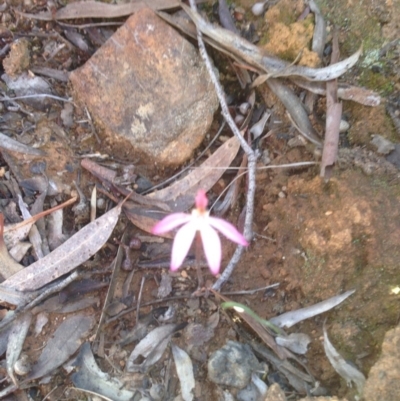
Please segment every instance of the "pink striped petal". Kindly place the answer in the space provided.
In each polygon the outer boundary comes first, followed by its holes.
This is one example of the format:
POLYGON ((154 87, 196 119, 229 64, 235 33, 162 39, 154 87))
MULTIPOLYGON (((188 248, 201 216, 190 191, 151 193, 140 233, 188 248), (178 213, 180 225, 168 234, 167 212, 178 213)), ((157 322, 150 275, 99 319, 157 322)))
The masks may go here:
POLYGON ((229 239, 234 242, 244 246, 248 246, 249 244, 244 237, 233 225, 226 221, 222 219, 214 217, 209 217, 209 224, 220 232, 229 239))
POLYGON ((176 234, 173 243, 171 257, 171 264, 170 269, 175 272, 182 264, 189 250, 197 231, 197 227, 195 223, 189 222, 181 227, 176 234))
POLYGON ((208 224, 204 224, 201 228, 200 232, 203 245, 204 252, 209 266, 209 268, 213 275, 217 275, 220 269, 221 257, 221 244, 220 239, 216 231, 208 224))
POLYGON ((157 223, 151 230, 152 234, 162 234, 172 230, 177 227, 190 221, 191 217, 191 215, 184 213, 174 213, 167 216, 157 223))

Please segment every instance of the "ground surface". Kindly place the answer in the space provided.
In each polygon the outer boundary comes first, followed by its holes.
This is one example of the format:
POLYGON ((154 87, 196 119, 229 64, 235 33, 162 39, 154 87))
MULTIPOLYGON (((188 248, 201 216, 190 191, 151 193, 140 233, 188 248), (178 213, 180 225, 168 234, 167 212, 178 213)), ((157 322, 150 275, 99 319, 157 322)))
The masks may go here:
MULTIPOLYGON (((400 283, 399 259, 400 255, 400 193, 399 172, 382 157, 376 155, 370 143, 371 135, 379 134, 395 142, 399 142, 400 134, 386 110, 387 99, 398 99, 400 88, 399 44, 379 58, 379 51, 392 40, 400 37, 400 6, 398 1, 369 1, 357 2, 341 0, 333 2, 320 1, 321 11, 330 24, 339 27, 341 52, 346 57, 364 43, 364 58, 344 79, 348 82, 363 85, 384 95, 381 106, 372 108, 344 101, 343 113, 351 128, 341 137, 341 147, 348 149, 341 155, 330 182, 324 182, 319 176, 318 168, 258 171, 255 203, 254 240, 242 258, 228 283, 223 287, 223 291, 243 291, 278 283, 279 287, 250 295, 230 296, 236 301, 247 305, 261 317, 266 318, 313 304, 348 290, 355 289, 355 293, 340 306, 328 313, 296 325, 289 331, 307 333, 312 339, 306 359, 311 372, 333 395, 353 399, 355 394, 335 372, 326 358, 322 344, 322 326, 325 318, 331 341, 344 357, 354 363, 366 376, 379 357, 385 332, 398 325, 400 316, 398 287, 400 283)), ((160 302, 159 305, 176 307, 178 320, 205 324, 219 304, 213 298, 179 299, 180 295, 195 291, 197 284, 196 270, 183 269, 173 275, 173 300, 160 302)), ((207 379, 205 367, 207 355, 224 345, 227 339, 240 339, 222 314, 211 340, 201 347, 196 347, 191 339, 183 337, 177 340, 183 348, 194 347, 191 355, 195 363, 197 386, 194 394, 203 400, 217 399, 214 388, 207 379)), ((99 361, 101 369, 117 376, 125 364, 127 356, 133 347, 120 350, 114 344, 134 327, 135 310, 106 326, 104 333, 108 358, 99 361)), ((261 147, 268 149, 272 165, 313 160, 313 156, 303 148, 290 149, 283 133, 264 140, 261 147)), ((155 302, 161 270, 138 269, 133 276, 131 290, 137 295, 145 271, 150 278, 144 286, 142 304, 155 302)), ((70 154, 61 150, 58 162, 63 167, 76 151, 80 153, 98 150, 95 141, 81 142, 83 134, 78 131, 71 135, 72 140, 65 148, 72 149, 70 154)), ((118 225, 110 246, 102 250, 93 262, 108 266, 115 254, 117 244, 115 240, 127 225, 131 236, 143 234, 124 219, 118 225)), ((63 315, 51 313, 47 327, 37 337, 29 336, 26 348, 33 355, 47 340, 63 315)), ((57 389, 48 399, 67 399, 64 374, 60 373, 51 382, 40 387, 42 397, 59 385, 57 389)), ((155 244, 145 241, 140 251, 132 251, 131 260, 141 258, 155 244)), ((224 241, 224 262, 228 261, 235 248, 224 241)), ((241 208, 237 206, 227 217, 234 223, 238 223, 241 208)), ((122 286, 128 273, 122 272, 114 298, 122 294, 122 286)), ((85 174, 82 178, 82 188, 90 187, 94 179, 85 174)), ((257 20, 256 25, 261 37, 267 32, 262 20, 257 20)), ((92 307, 87 313, 100 319, 100 307, 92 307)), ((214 190, 216 194, 229 181, 229 177, 222 179, 214 190)), ((247 11, 253 3, 248 0, 235 3, 247 11)), ((65 215, 67 227, 74 227, 73 216, 65 215)), ((101 306, 106 296, 106 288, 98 291, 101 306)), ((42 121, 45 126, 60 117, 49 116, 42 121)), ((215 279, 204 270, 206 282, 211 283, 215 279)), ((323 106, 319 106, 317 117, 323 120, 323 106)), ((143 380, 142 376, 133 374, 130 380, 143 380)), ((277 109, 275 115, 284 117, 284 111, 277 109)), ((149 312, 155 305, 142 309, 142 313, 149 312)), ((269 98, 260 88, 260 98, 269 98)), ((239 203, 245 198, 243 187, 239 203)), ((156 381, 157 375, 150 375, 151 380, 156 381)), ((63 148, 62 139, 57 146, 63 148)), ((292 8, 300 7, 297 1, 292 8)), ((46 146, 56 145, 50 141, 46 146)))

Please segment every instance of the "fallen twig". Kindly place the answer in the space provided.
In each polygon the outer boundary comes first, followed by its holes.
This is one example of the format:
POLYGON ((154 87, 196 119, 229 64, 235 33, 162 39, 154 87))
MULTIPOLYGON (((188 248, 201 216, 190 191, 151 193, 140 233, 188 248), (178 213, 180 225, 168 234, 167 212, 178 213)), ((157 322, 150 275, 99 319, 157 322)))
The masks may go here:
MULTIPOLYGON (((200 54, 204 61, 211 79, 213 83, 221 106, 222 114, 234 134, 238 139, 242 148, 248 157, 248 185, 246 201, 246 214, 244 226, 244 237, 250 242, 253 236, 252 229, 254 206, 254 200, 256 184, 255 179, 256 163, 257 157, 255 153, 243 137, 235 123, 230 115, 223 90, 218 79, 215 74, 205 47, 201 32, 197 28, 197 35, 200 54)), ((228 265, 217 281, 213 285, 213 290, 219 290, 221 287, 228 279, 232 273, 243 252, 244 248, 243 246, 239 245, 236 250, 228 265)), ((193 11, 197 13, 197 8, 194 0, 190 0, 190 4, 193 11)))

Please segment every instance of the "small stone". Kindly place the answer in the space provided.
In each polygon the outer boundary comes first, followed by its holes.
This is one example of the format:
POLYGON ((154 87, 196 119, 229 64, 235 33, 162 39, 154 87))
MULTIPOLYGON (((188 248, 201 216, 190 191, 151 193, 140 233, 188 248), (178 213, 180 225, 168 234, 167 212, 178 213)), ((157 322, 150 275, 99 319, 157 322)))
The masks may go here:
POLYGON ((212 354, 208 362, 208 376, 209 380, 217 384, 228 386, 230 386, 241 389, 245 387, 249 383, 252 373, 261 369, 259 362, 248 345, 232 341, 228 341, 226 345, 212 354))
POLYGON ((340 122, 339 131, 340 133, 344 133, 344 132, 348 131, 349 127, 350 129, 350 124, 345 120, 341 120, 340 122))
POLYGON ((262 163, 265 165, 267 165, 271 163, 271 159, 269 153, 270 152, 266 149, 262 152, 261 159, 262 163))
POLYGON ((278 194, 278 197, 284 199, 282 198, 286 198, 286 194, 282 191, 281 190, 278 194))
POLYGON ((77 99, 86 105, 97 127, 106 151, 119 158, 134 157, 137 162, 156 167, 179 165, 191 157, 193 151, 203 140, 213 120, 213 115, 218 106, 218 101, 212 82, 196 48, 148 8, 144 8, 129 18, 126 22, 91 58, 84 66, 72 72, 70 77, 77 99))
POLYGON ((260 399, 260 395, 253 383, 251 383, 248 385, 243 389, 238 392, 237 396, 237 400, 240 401, 256 401, 260 399))
POLYGON ((98 198, 96 202, 97 208, 101 210, 105 209, 106 205, 106 202, 104 198, 98 198))
POLYGON ((372 143, 377 149, 377 153, 384 155, 386 155, 393 151, 395 148, 394 144, 385 138, 380 135, 372 135, 371 145, 372 143))
POLYGON ((269 387, 269 388, 267 392, 267 397, 266 395, 265 401, 286 401, 286 397, 284 391, 280 388, 279 384, 275 383, 269 387))

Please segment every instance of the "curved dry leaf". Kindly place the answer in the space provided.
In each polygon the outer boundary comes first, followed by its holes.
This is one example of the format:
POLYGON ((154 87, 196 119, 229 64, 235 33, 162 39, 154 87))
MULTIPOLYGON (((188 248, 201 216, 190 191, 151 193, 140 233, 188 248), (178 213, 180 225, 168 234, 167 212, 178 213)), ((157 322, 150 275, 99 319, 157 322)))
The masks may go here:
POLYGON ((113 400, 125 401, 129 401, 133 399, 134 393, 130 391, 121 388, 123 384, 115 378, 111 378, 108 374, 100 370, 95 360, 89 343, 85 343, 81 348, 80 352, 76 360, 75 365, 79 368, 76 373, 71 375, 71 379, 75 386, 78 388, 96 393, 113 400))
POLYGON ((98 251, 104 244, 111 234, 118 220, 121 210, 120 204, 94 221, 87 225, 48 255, 19 272, 3 282, 3 286, 14 288, 23 291, 35 290, 42 287, 50 282, 67 273, 86 261, 98 251))
POLYGON ((321 141, 316 131, 312 125, 305 109, 301 101, 291 88, 283 84, 279 79, 268 79, 267 84, 271 90, 279 99, 283 103, 289 114, 294 124, 301 134, 317 146, 321 144, 321 141))
MULTIPOLYGON (((164 217, 165 217, 165 213, 153 208, 144 208, 143 206, 139 206, 134 203, 128 200, 123 207, 124 213, 133 224, 145 232, 150 233, 155 224, 164 217)), ((175 234, 171 233, 166 233, 159 236, 166 238, 173 238, 175 234)), ((193 204, 193 197, 191 201, 193 204)))
POLYGON ((292 333, 285 337, 277 336, 275 339, 276 343, 279 345, 289 349, 290 350, 295 353, 303 355, 307 352, 307 347, 311 340, 307 334, 301 333, 292 333))
POLYGON ((23 266, 16 262, 10 255, 8 251, 5 243, 3 234, 4 232, 4 216, 0 212, 0 276, 2 279, 6 279, 12 276, 22 270, 23 266))
POLYGON ((32 246, 31 242, 27 242, 23 241, 25 242, 20 242, 10 249, 9 252, 10 255, 15 261, 20 262, 23 258, 27 252, 32 246))
POLYGON ((4 241, 8 249, 14 246, 20 241, 26 238, 33 224, 38 220, 43 217, 67 206, 75 202, 78 198, 74 197, 63 203, 45 211, 39 213, 30 218, 23 221, 19 223, 13 224, 8 225, 4 227, 4 241))
POLYGON ((47 343, 37 362, 32 368, 31 372, 24 382, 25 383, 38 378, 48 375, 64 363, 76 352, 83 342, 83 339, 93 327, 95 323, 94 316, 76 315, 68 318, 60 324, 53 336, 47 343))
POLYGON ((207 22, 197 13, 184 4, 180 5, 194 22, 199 30, 205 35, 209 37, 214 41, 207 42, 215 47, 214 40, 219 50, 223 48, 232 53, 232 55, 240 58, 249 64, 269 74, 273 78, 298 76, 313 81, 328 81, 339 77, 355 65, 362 53, 362 48, 349 57, 337 63, 321 68, 314 68, 302 66, 291 65, 284 61, 276 57, 266 56, 262 53, 261 49, 244 39, 228 30, 218 27, 207 22))
POLYGON ((14 374, 14 364, 18 359, 22 350, 32 319, 32 314, 28 312, 18 317, 13 323, 12 329, 9 335, 6 356, 6 360, 7 372, 14 384, 18 387, 18 381, 14 374))
POLYGON ((127 372, 137 372, 145 370, 160 359, 166 348, 173 334, 177 329, 177 324, 168 324, 163 326, 158 327, 153 330, 137 344, 128 359, 127 364, 127 372), (146 359, 140 364, 135 363, 140 356, 146 359))
POLYGON ((176 0, 142 0, 140 1, 135 1, 125 4, 110 4, 91 1, 84 1, 71 3, 60 9, 54 14, 50 11, 46 12, 42 12, 35 14, 24 13, 17 10, 15 11, 23 17, 46 21, 83 18, 116 18, 130 15, 142 8, 145 4, 154 10, 165 10, 178 7, 180 3, 176 0))
POLYGON ((172 211, 185 211, 193 204, 193 200, 199 188, 201 188, 207 191, 215 184, 224 173, 235 157, 240 147, 240 143, 236 137, 232 137, 222 145, 203 163, 186 176, 166 188, 146 196, 150 198, 161 200, 170 204, 172 211))
POLYGON ((273 318, 269 319, 269 321, 279 327, 285 327, 289 328, 301 321, 312 317, 325 312, 329 310, 338 305, 355 292, 355 290, 351 290, 342 294, 335 296, 323 301, 313 305, 294 311, 288 312, 273 318))
POLYGON ((37 156, 42 156, 47 155, 45 154, 47 153, 42 150, 35 148, 29 146, 21 143, 1 133, 0 134, 0 148, 1 148, 15 152, 32 155, 37 156))
MULTIPOLYGON (((350 100, 364 105, 373 107, 378 106, 381 102, 381 97, 375 92, 371 90, 343 83, 338 83, 338 97, 344 100, 350 100)), ((316 82, 308 81, 301 78, 297 77, 290 80, 296 84, 296 85, 313 93, 321 95, 326 96, 326 84, 321 82, 316 82)))
POLYGON ((181 388, 181 394, 184 401, 192 401, 194 397, 193 392, 195 386, 195 382, 192 362, 188 354, 183 350, 174 344, 172 342, 171 347, 177 373, 180 382, 181 388))
POLYGON ((327 356, 331 364, 335 370, 340 376, 346 380, 348 386, 351 387, 351 382, 354 382, 356 385, 358 393, 361 394, 366 380, 364 375, 357 369, 352 365, 346 362, 344 358, 339 354, 330 341, 328 337, 326 329, 324 324, 323 330, 324 336, 324 349, 327 356))

